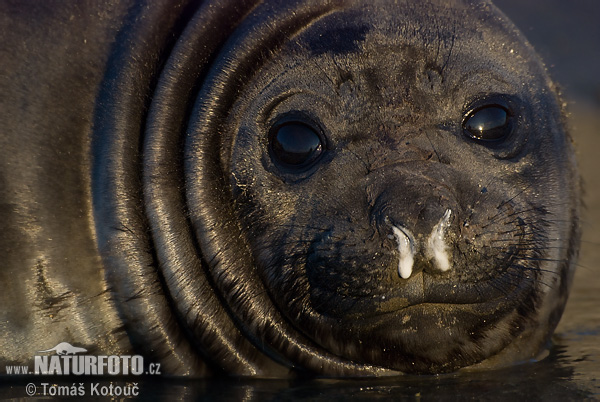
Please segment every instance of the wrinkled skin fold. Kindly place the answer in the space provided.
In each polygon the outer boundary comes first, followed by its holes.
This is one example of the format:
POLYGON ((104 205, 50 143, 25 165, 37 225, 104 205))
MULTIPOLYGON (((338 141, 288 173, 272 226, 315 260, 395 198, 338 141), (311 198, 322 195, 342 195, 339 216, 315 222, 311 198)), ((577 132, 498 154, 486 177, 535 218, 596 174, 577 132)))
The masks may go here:
POLYGON ((83 3, 59 10, 3 5, 8 42, 2 76, 4 145, 0 150, 0 213, 4 227, 0 237, 0 249, 6 260, 0 272, 4 290, 0 334, 3 363, 28 364, 34 353, 62 342, 80 345, 94 355, 142 355, 172 375, 286 377, 299 375, 364 376, 450 372, 469 367, 497 367, 534 359, 544 350, 565 306, 579 246, 579 179, 561 100, 541 61, 515 27, 490 2, 461 0, 423 2, 363 1, 178 1, 93 6, 83 3), (31 32, 25 23, 33 15, 45 16, 31 32))

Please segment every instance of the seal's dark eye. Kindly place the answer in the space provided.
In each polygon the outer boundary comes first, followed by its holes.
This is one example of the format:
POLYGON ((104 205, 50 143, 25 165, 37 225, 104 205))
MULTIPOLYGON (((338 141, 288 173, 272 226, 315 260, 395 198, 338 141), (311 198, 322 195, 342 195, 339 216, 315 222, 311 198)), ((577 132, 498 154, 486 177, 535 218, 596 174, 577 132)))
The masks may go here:
POLYGON ((463 129, 466 135, 476 140, 491 141, 498 141, 506 138, 511 134, 513 127, 512 117, 510 112, 505 107, 498 105, 488 105, 476 109, 467 115, 463 123, 463 129))
POLYGON ((274 160, 281 165, 292 168, 302 168, 311 164, 319 158, 323 151, 323 142, 320 135, 312 128, 304 123, 296 122, 289 122, 275 128, 271 135, 271 150, 274 160))

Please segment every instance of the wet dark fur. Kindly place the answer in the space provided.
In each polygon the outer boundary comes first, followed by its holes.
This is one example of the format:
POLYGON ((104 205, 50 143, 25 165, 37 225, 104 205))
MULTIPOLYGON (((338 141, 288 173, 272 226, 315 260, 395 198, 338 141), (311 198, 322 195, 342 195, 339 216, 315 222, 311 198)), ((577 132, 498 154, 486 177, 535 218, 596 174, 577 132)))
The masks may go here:
POLYGON ((539 59, 513 26, 489 3, 472 1, 383 2, 262 1, 168 2, 70 5, 2 3, 3 40, 1 85, 0 186, 2 312, 0 318, 1 363, 28 364, 35 352, 66 341, 103 355, 140 353, 174 375, 226 374, 283 377, 300 373, 335 376, 449 372, 471 365, 496 366, 534 358, 545 347, 565 305, 579 244, 579 182, 558 96, 539 59), (328 141, 323 159, 300 174, 277 167, 268 151, 269 129, 283 119, 305 120, 317 125, 328 141), (397 222, 424 239, 447 209, 454 211, 447 236, 453 267, 440 273, 421 251, 416 254, 414 274, 406 280, 397 276, 398 251, 388 222, 397 222), (515 130, 507 142, 484 145, 463 135, 462 123, 471 104, 500 96, 515 113, 515 130))

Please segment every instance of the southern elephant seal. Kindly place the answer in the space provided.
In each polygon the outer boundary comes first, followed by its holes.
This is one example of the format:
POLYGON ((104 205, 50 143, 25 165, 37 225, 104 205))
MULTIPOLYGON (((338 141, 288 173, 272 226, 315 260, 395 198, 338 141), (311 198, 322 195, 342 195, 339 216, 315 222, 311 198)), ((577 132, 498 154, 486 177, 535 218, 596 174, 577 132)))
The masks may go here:
POLYGON ((565 305, 578 251, 579 181, 558 93, 532 48, 498 10, 487 1, 452 0, 420 2, 368 1, 168 1, 109 4, 99 11, 78 5, 38 22, 59 44, 31 45, 19 6, 5 6, 12 19, 2 77, 3 115, 1 197, 3 310, 0 322, 3 362, 27 363, 35 352, 66 341, 101 355, 140 354, 174 375, 226 374, 275 377, 304 373, 332 376, 371 376, 404 373, 443 373, 466 367, 491 367, 535 358, 545 347, 565 305))

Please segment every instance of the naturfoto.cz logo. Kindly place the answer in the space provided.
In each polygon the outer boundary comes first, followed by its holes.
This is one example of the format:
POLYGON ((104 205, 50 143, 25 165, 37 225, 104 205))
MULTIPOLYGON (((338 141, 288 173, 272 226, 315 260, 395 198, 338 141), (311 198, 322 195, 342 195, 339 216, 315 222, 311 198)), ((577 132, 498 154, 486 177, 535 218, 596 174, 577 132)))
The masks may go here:
POLYGON ((100 356, 81 354, 87 352, 87 349, 74 346, 66 342, 61 342, 54 347, 46 350, 39 351, 36 353, 55 353, 51 355, 34 355, 34 372, 31 373, 28 366, 6 366, 6 374, 63 375, 140 375, 145 374, 156 375, 160 375, 160 363, 150 363, 145 371, 144 361, 143 357, 139 355, 109 356, 100 356))

